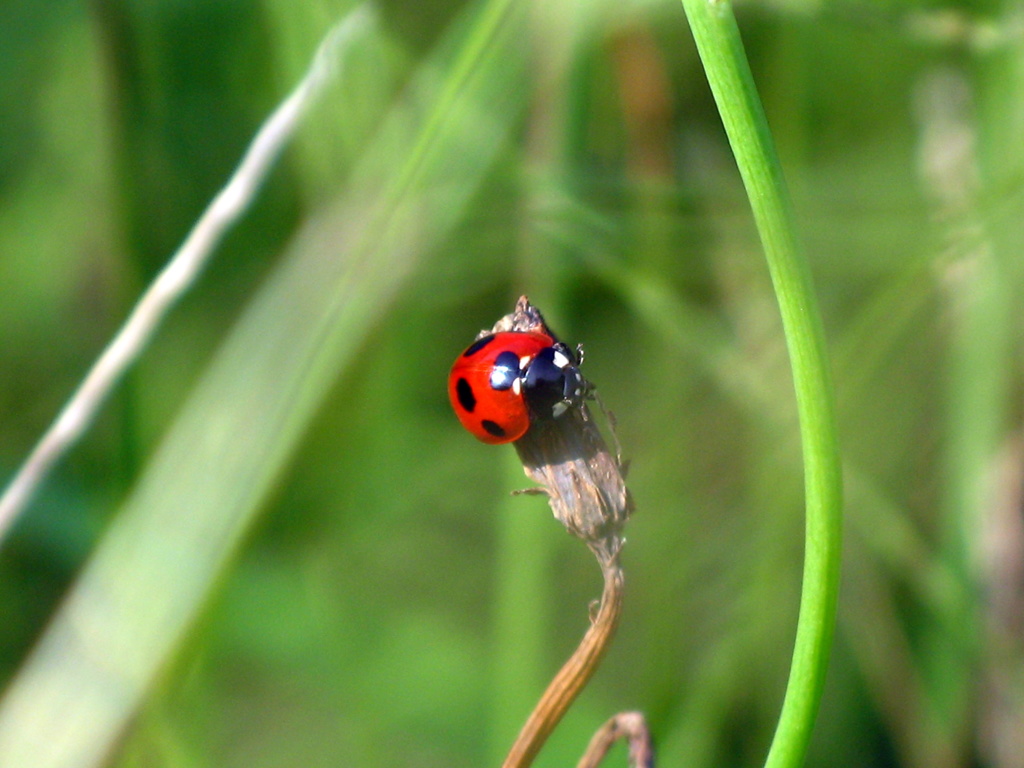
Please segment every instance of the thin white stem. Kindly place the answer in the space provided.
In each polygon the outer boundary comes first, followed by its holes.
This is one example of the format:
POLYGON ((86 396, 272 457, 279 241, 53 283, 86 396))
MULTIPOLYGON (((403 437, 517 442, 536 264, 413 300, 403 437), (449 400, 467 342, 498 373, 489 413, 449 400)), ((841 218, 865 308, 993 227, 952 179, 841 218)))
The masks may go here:
POLYGON ((330 30, 321 43, 307 72, 297 86, 261 126, 233 175, 197 221, 187 238, 142 296, 128 318, 10 482, 0 499, 0 542, 54 465, 85 432, 108 395, 144 349, 168 311, 189 288, 208 260, 227 229, 241 217, 255 196, 273 163, 326 83, 340 71, 340 55, 344 45, 371 20, 371 9, 365 5, 357 8, 330 30))

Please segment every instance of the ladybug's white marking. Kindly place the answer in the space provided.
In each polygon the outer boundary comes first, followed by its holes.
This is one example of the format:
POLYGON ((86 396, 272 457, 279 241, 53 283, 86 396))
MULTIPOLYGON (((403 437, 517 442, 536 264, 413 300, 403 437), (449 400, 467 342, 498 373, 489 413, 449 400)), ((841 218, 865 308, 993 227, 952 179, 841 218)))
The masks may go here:
POLYGON ((552 409, 552 413, 555 418, 559 417, 568 410, 569 404, 564 401, 559 401, 554 405, 552 409))
POLYGON ((521 391, 521 378, 517 376, 513 381, 511 389, 516 396, 520 395, 521 391))
POLYGON ((532 356, 522 356, 519 361, 519 366, 521 370, 525 370, 529 364, 532 359, 532 356))
POLYGON ((571 361, 564 353, 556 349, 553 356, 553 362, 558 368, 563 369, 570 365, 571 361))

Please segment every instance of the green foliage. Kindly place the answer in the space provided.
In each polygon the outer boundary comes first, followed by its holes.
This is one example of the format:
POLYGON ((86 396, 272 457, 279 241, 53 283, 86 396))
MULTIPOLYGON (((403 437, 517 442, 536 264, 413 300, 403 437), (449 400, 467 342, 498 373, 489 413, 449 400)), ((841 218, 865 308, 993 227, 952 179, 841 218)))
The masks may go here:
MULTIPOLYGON (((73 583, 110 588, 77 614, 90 639, 112 632, 130 651, 92 661, 129 677, 143 658, 159 676, 142 682, 144 707, 123 732, 85 723, 99 744, 117 738, 111 766, 493 765, 548 678, 581 635, 601 580, 587 553, 560 530, 540 498, 506 495, 524 484, 507 449, 476 445, 447 410, 445 376, 456 351, 527 292, 567 340, 586 343, 586 371, 615 415, 639 509, 628 530, 625 622, 602 670, 541 755, 538 766, 572 765, 596 725, 620 708, 648 712, 663 766, 761 765, 782 703, 799 601, 803 532, 803 474, 796 409, 779 314, 746 198, 678 3, 387 4, 262 196, 80 447, 65 461, 0 551, 0 669, 8 686, 73 583), (111 613, 128 625, 173 614, 142 644, 117 634, 111 613)), ((812 765, 997 766, 1024 708, 1019 591, 1021 337, 1021 216, 1024 205, 1024 45, 998 8, 830 5, 785 3, 740 7, 739 23, 786 174, 828 334, 850 500, 835 652, 807 762, 812 765)), ((341 2, 165 3, 56 4, 44 19, 13 2, 0 56, 0 350, 0 464, 9 475, 235 162, 261 119, 298 78, 323 32, 348 9, 341 2)), ((59 727, 75 721, 88 683, 66 686, 83 667, 58 668, 68 710, 46 713, 59 727)))

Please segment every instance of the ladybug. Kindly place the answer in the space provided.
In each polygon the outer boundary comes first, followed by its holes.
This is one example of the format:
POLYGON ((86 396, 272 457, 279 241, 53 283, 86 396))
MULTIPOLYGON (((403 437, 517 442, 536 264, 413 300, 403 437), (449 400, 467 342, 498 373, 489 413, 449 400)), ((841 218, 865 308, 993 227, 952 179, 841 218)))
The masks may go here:
POLYGON ((449 375, 448 388, 450 401, 463 426, 481 441, 491 444, 512 442, 522 437, 535 420, 558 418, 570 408, 581 406, 589 387, 579 371, 580 359, 566 345, 539 331, 521 332, 505 331, 484 335, 467 348, 456 360, 449 375))

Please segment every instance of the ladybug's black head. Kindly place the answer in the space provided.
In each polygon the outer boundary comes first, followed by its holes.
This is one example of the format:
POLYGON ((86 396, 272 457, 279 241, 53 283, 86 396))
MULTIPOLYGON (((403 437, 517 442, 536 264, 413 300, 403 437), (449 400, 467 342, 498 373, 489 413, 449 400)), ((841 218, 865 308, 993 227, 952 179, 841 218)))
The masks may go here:
POLYGON ((571 407, 577 407, 582 404, 586 389, 585 382, 579 370, 577 361, 570 349, 561 343, 541 350, 530 362, 525 371, 523 382, 524 395, 532 413, 542 418, 558 417, 571 407))

